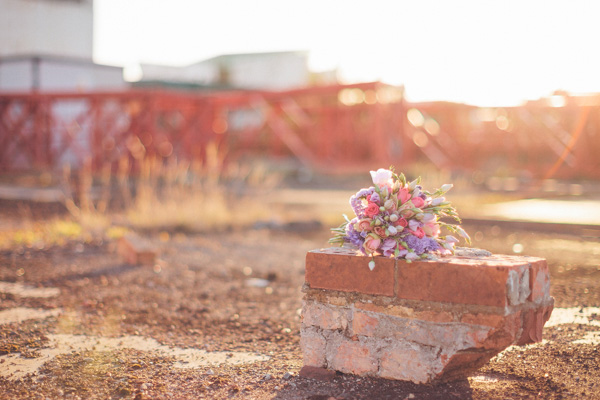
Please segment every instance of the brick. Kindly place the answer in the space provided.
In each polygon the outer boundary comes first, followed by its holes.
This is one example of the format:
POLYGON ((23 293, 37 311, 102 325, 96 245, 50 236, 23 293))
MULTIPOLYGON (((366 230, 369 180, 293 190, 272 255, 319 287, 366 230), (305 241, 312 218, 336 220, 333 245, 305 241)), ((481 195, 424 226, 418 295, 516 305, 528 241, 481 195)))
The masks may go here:
POLYGON ((443 380, 452 380, 462 378, 476 371, 488 362, 491 358, 498 353, 493 350, 489 351, 464 351, 452 354, 452 355, 441 354, 440 358, 445 368, 437 374, 436 378, 443 380))
POLYGON ((495 355, 507 347, 517 342, 517 340, 521 331, 521 312, 519 311, 508 315, 503 318, 502 322, 489 332, 485 339, 480 342, 477 348, 481 348, 495 351, 495 355))
POLYGON ((376 374, 378 369, 378 361, 374 349, 367 343, 361 341, 343 340, 338 344, 334 341, 329 341, 327 347, 327 359, 329 368, 345 373, 349 373, 353 374, 371 376, 376 374))
POLYGON ((409 319, 371 312, 364 312, 360 310, 355 310, 352 317, 352 333, 361 336, 383 339, 391 338, 401 341, 408 341, 426 346, 456 348, 461 348, 465 346, 478 347, 484 342, 492 328, 453 322, 455 323, 439 323, 415 319, 409 319))
POLYGON ((326 362, 325 356, 326 352, 326 340, 317 330, 301 328, 301 333, 300 344, 303 354, 303 361, 304 365, 318 367, 326 367, 326 362))
POLYGON ((380 306, 370 303, 356 302, 354 304, 355 308, 367 311, 377 312, 383 314, 412 319, 416 319, 434 322, 454 322, 455 320, 454 316, 449 312, 443 311, 427 310, 421 311, 408 307, 394 305, 384 306, 380 306))
POLYGON ((464 323, 483 326, 496 327, 500 325, 504 322, 505 316, 500 314, 496 314, 478 313, 474 312, 472 313, 466 313, 461 316, 460 321, 464 323))
POLYGON ((300 377, 318 380, 323 381, 332 381, 336 375, 335 371, 330 370, 323 368, 315 367, 306 365, 301 368, 299 375, 300 377))
POLYGON ((118 240, 117 245, 117 252, 123 261, 128 264, 135 265, 153 265, 157 256, 157 251, 149 242, 135 235, 125 235, 118 240))
POLYGON ((306 365, 360 375, 427 383, 435 379, 458 379, 466 376, 483 365, 496 354, 513 344, 524 344, 541 341, 543 326, 552 312, 553 300, 549 294, 549 278, 546 260, 530 257, 489 255, 473 257, 466 255, 444 258, 440 261, 395 262, 393 297, 372 282, 359 282, 353 274, 347 287, 343 281, 350 275, 342 269, 351 264, 355 267, 369 258, 354 255, 343 249, 335 252, 320 251, 307 256, 307 282, 324 282, 330 289, 306 291, 301 338, 306 365), (327 270, 333 275, 329 280, 322 276, 327 270), (344 260, 339 257, 348 257, 358 261, 344 260), (327 265, 325 257, 333 258, 327 265))
POLYGON ((352 331, 355 335, 370 336, 375 336, 377 330, 379 326, 379 320, 376 316, 378 314, 372 314, 373 316, 363 312, 359 311, 355 311, 352 316, 352 331))
POLYGON ((395 260, 391 258, 376 257, 376 266, 372 272, 367 265, 371 259, 370 257, 356 255, 356 251, 341 248, 337 249, 327 249, 315 250, 307 253, 305 279, 306 283, 312 288, 351 292, 358 292, 366 294, 394 296, 394 276, 395 260))
POLYGON ((548 266, 546 260, 542 259, 531 259, 530 280, 530 288, 531 292, 528 300, 535 303, 539 303, 545 299, 549 299, 550 295, 549 293, 550 289, 550 279, 548 266))
POLYGON ((530 278, 529 269, 521 268, 525 270, 512 269, 508 271, 507 288, 507 296, 509 305, 516 305, 523 304, 531 294, 530 285, 530 278))
POLYGON ((504 308, 507 304, 507 283, 509 275, 509 271, 514 270, 523 265, 523 261, 513 261, 502 259, 488 261, 484 260, 473 260, 453 259, 452 262, 417 262, 407 263, 399 260, 397 271, 397 297, 403 299, 492 306, 504 308))
POLYGON ((542 335, 544 325, 550 317, 553 307, 553 300, 550 304, 539 308, 523 311, 522 334, 516 343, 519 345, 523 345, 542 341, 543 336, 542 335))
POLYGON ((441 369, 441 365, 436 361, 437 357, 433 348, 429 348, 408 343, 398 343, 382 350, 382 354, 379 372, 379 376, 383 378, 410 381, 418 384, 429 382, 432 378, 432 371, 441 369))
POLYGON ((332 305, 319 303, 315 302, 305 301, 303 305, 302 316, 303 323, 308 326, 316 326, 322 329, 335 330, 345 330, 348 324, 348 319, 347 315, 348 311, 343 308, 332 305))

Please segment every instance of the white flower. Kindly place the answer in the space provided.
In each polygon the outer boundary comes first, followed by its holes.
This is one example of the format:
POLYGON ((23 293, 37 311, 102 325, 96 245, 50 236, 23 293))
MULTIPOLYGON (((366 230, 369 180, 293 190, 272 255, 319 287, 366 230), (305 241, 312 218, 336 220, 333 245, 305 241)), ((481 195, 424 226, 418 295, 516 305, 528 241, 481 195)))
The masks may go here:
POLYGON ((445 240, 448 243, 458 243, 459 241, 458 239, 451 235, 446 235, 445 240))
POLYGON ((418 259, 419 257, 416 253, 412 252, 408 252, 405 257, 406 260, 408 261, 412 261, 418 259))
POLYGON ((436 217, 434 214, 428 213, 424 213, 421 221, 425 224, 435 221, 436 217))
POLYGON ((450 190, 453 186, 453 184, 445 184, 439 189, 444 193, 450 190))
POLYGON ((437 206, 441 204, 446 200, 445 197, 440 197, 432 200, 431 205, 433 206, 437 206))
POLYGON ((392 171, 385 169, 381 168, 376 171, 370 171, 371 176, 374 184, 380 186, 381 186, 387 183, 391 180, 392 176, 392 171))
POLYGON ((398 233, 397 229, 396 228, 396 227, 390 225, 388 228, 388 231, 390 235, 394 235, 398 233))

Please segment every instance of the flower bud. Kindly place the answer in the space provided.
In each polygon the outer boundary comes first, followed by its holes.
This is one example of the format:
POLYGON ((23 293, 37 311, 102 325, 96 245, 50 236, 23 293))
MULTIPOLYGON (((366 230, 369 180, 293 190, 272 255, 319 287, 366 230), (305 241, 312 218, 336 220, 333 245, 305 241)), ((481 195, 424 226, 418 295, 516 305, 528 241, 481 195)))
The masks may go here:
POLYGON ((392 214, 389 216, 389 220, 392 222, 396 222, 399 218, 397 214, 392 214))
POLYGON ((446 201, 445 197, 440 197, 432 200, 431 205, 434 206, 438 206, 444 202, 446 201))
POLYGON ((441 191, 445 193, 446 192, 450 190, 453 186, 453 184, 444 184, 440 189, 441 191))

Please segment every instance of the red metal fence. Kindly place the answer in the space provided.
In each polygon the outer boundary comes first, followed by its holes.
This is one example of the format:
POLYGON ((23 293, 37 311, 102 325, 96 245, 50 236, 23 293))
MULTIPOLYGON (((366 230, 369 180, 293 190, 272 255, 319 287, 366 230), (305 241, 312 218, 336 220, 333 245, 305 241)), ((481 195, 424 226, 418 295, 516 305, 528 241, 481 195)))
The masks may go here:
POLYGON ((124 158, 138 159, 148 155, 204 160, 209 148, 217 146, 232 161, 245 157, 293 157, 311 168, 341 171, 360 168, 395 165, 400 169, 417 161, 428 161, 441 168, 509 174, 525 174, 532 177, 600 178, 600 97, 564 97, 560 106, 542 101, 521 107, 484 109, 458 104, 438 102, 411 104, 404 101, 402 89, 377 83, 366 83, 357 85, 316 87, 278 93, 257 91, 204 93, 140 90, 110 93, 0 94, 0 171, 31 169, 59 169, 64 163, 77 167, 89 160, 96 169, 124 158))

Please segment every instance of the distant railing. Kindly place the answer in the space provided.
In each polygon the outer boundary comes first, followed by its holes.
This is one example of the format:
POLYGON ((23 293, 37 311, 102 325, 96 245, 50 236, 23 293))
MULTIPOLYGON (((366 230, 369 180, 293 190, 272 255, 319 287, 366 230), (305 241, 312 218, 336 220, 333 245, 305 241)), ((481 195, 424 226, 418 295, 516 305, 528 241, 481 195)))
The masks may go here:
POLYGON ((126 158, 132 161, 148 156, 206 161, 207 153, 217 148, 229 162, 248 157, 292 157, 311 168, 345 171, 361 168, 394 165, 401 168, 418 161, 432 162, 436 167, 475 172, 517 174, 534 178, 562 177, 600 178, 600 97, 577 98, 564 97, 561 105, 540 102, 519 107, 486 109, 459 104, 438 102, 410 104, 404 100, 402 88, 375 83, 313 87, 283 92, 246 91, 217 92, 213 93, 157 90, 135 90, 123 92, 85 93, 0 94, 0 170, 59 169, 66 164, 76 168, 88 162, 97 169, 126 158))

